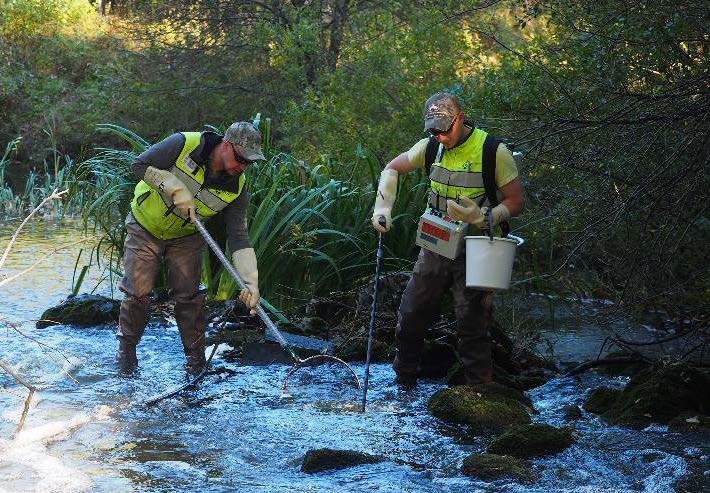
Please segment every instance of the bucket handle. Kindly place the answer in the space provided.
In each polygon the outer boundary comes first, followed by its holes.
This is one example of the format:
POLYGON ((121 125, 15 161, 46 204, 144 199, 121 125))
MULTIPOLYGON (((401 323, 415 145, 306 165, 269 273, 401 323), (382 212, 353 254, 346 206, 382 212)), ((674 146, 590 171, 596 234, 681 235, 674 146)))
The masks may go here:
MULTIPOLYGON (((517 242, 517 247, 522 246, 525 242, 523 238, 511 234, 507 234, 506 238, 511 239, 517 242)), ((492 207, 487 210, 487 216, 489 226, 493 224, 492 207)), ((492 243, 494 240, 494 227, 489 227, 488 232, 489 230, 489 238, 492 243)))
POLYGON ((526 241, 522 238, 511 234, 508 234, 507 238, 510 239, 515 240, 517 243, 516 247, 518 247, 522 246, 525 242, 526 241))

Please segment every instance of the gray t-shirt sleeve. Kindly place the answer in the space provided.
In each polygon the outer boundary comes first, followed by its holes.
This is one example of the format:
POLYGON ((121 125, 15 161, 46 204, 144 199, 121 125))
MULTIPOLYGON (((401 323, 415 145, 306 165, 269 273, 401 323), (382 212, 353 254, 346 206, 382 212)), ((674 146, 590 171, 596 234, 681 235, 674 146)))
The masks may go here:
POLYGON ((143 177, 148 166, 152 166, 159 169, 167 169, 174 165, 176 160, 183 148, 185 141, 184 135, 180 133, 175 133, 159 142, 151 146, 137 157, 131 165, 134 173, 140 181, 143 177))
POLYGON ((223 211, 229 247, 231 252, 234 252, 241 249, 251 247, 248 232, 247 221, 248 191, 245 186, 239 197, 228 205, 223 211))

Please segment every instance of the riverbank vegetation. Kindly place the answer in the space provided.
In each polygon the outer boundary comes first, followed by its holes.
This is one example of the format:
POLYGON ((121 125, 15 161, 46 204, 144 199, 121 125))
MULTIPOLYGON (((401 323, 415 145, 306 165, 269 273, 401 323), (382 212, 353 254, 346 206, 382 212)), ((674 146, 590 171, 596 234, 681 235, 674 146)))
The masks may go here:
MULTIPOLYGON (((57 213, 82 214, 106 236, 105 267, 119 275, 123 233, 121 218, 127 210, 133 184, 129 160, 144 147, 175 131, 224 126, 235 120, 260 118, 268 160, 250 170, 250 233, 258 253, 266 298, 291 306, 359 284, 373 273, 375 236, 369 225, 375 180, 384 164, 421 138, 421 108, 428 95, 442 89, 459 95, 469 119, 514 143, 525 155, 521 171, 526 193, 526 211, 512 226, 528 243, 520 252, 512 298, 531 291, 613 300, 613 312, 654 310, 663 328, 686 329, 707 323, 710 286, 706 265, 708 237, 708 117, 707 10, 703 2, 654 1, 636 5, 613 2, 504 1, 498 2, 403 0, 392 2, 333 0, 256 3, 237 0, 194 3, 171 1, 0 0, 0 106, 5 116, 0 124, 2 214, 15 218, 57 189, 72 188, 72 196, 57 213)), ((386 237, 386 271, 408 270, 414 258, 413 232, 423 207, 424 177, 414 173, 401 181, 392 233, 386 237)), ((227 297, 233 289, 206 254, 203 281, 214 296, 227 297)))

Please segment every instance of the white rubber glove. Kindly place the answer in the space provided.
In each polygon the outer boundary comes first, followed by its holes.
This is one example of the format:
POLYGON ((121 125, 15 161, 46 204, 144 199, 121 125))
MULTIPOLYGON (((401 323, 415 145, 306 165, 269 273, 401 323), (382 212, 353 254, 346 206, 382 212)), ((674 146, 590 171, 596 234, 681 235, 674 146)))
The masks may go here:
POLYGON ((375 230, 381 233, 385 233, 389 231, 392 223, 391 214, 392 208, 396 198, 398 176, 398 172, 393 169, 386 169, 381 172, 372 219, 372 223, 375 230), (380 225, 378 221, 381 217, 385 218, 385 226, 380 225))
POLYGON ((447 213, 453 220, 465 222, 481 228, 485 228, 485 218, 480 207, 479 207, 475 201, 466 196, 462 196, 459 198, 460 204, 453 200, 447 200, 447 213))
POLYGON ((257 259, 253 248, 245 248, 236 251, 232 255, 232 261, 235 269, 243 281, 245 286, 240 293, 239 298, 246 306, 250 311, 250 315, 256 315, 256 308, 260 301, 260 295, 258 285, 258 278, 257 259))
MULTIPOLYGON (((492 218, 494 227, 502 222, 507 221, 511 216, 509 209, 505 205, 501 203, 492 209, 492 218)), ((488 220, 488 207, 483 207, 481 211, 484 217, 484 229, 489 229, 488 220)))
POLYGON ((167 170, 160 169, 150 166, 146 170, 143 180, 153 188, 159 191, 163 191, 171 196, 174 204, 184 217, 189 217, 192 222, 194 222, 195 216, 195 211, 194 198, 183 182, 167 170))

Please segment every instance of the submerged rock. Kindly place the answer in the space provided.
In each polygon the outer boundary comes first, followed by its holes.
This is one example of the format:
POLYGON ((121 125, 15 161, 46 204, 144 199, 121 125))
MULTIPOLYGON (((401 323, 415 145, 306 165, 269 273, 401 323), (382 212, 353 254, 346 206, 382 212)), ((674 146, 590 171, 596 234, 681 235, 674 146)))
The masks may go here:
POLYGON ((118 322, 120 306, 120 301, 98 295, 83 294, 78 296, 70 296, 60 304, 45 311, 35 325, 39 329, 58 324, 63 324, 81 327, 88 327, 105 324, 113 324, 118 322))
POLYGON ((383 457, 350 450, 340 450, 325 448, 309 450, 304 456, 301 467, 301 472, 311 473, 329 470, 346 468, 364 464, 370 464, 383 462, 387 459, 383 457))
POLYGON ((441 390, 435 393, 430 399, 427 406, 432 415, 444 421, 469 425, 474 433, 482 433, 487 432, 498 433, 507 429, 511 426, 529 423, 530 419, 526 405, 531 405, 526 397, 515 390, 492 383, 472 386, 457 386, 441 390))
POLYGON ((564 417, 567 420, 576 420, 582 418, 583 415, 581 409, 576 405, 567 405, 563 407, 564 417))
POLYGON ((532 479, 531 463, 527 460, 509 456, 493 454, 477 454, 472 454, 465 458, 461 470, 464 475, 481 479, 485 481, 490 481, 505 478, 512 478, 522 481, 526 481, 532 479))
POLYGON ((488 448, 489 453, 508 455, 524 459, 557 454, 576 442, 572 435, 572 427, 556 428, 548 424, 534 423, 514 427, 495 439, 488 448))
POLYGON ((669 365, 659 364, 636 374, 622 391, 595 389, 585 404, 585 409, 600 415, 601 419, 610 424, 626 426, 634 428, 643 428, 653 423, 667 424, 675 417, 690 413, 706 415, 710 412, 710 378, 702 372, 683 363, 669 365))

